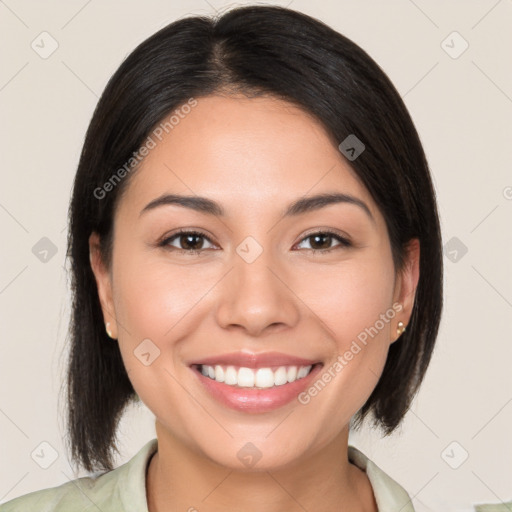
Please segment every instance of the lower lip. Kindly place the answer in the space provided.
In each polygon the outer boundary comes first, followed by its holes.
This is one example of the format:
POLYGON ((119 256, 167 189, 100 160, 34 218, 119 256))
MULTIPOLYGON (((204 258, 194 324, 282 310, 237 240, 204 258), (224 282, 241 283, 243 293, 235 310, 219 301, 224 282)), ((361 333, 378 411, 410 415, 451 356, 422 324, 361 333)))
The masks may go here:
POLYGON ((318 363, 306 377, 280 386, 276 386, 269 388, 253 388, 233 386, 222 383, 205 376, 196 368, 192 369, 211 396, 223 405, 236 410, 249 413, 259 413, 268 412, 279 408, 298 398, 298 395, 310 386, 311 382, 321 369, 322 365, 318 363))

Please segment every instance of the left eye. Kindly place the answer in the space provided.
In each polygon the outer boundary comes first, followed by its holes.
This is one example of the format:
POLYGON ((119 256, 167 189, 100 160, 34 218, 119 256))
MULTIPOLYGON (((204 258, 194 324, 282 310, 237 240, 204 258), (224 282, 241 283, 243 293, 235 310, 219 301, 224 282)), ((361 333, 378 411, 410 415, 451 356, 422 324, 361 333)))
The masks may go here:
POLYGON ((342 246, 347 247, 351 245, 351 244, 348 240, 333 232, 326 231, 324 232, 318 232, 311 234, 307 236, 301 241, 299 245, 305 241, 311 238, 310 247, 309 249, 315 252, 329 252, 337 247, 342 246), (339 243, 337 246, 331 247, 331 243, 333 239, 338 241, 339 243), (319 246, 321 247, 314 247, 319 246))

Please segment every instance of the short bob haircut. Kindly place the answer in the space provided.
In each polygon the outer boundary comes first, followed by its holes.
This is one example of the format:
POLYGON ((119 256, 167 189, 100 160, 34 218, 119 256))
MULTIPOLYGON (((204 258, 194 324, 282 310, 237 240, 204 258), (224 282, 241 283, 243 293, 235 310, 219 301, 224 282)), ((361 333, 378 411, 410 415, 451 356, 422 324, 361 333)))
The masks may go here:
POLYGON ((412 120, 399 94, 383 70, 357 45, 322 22, 287 8, 260 5, 239 7, 214 17, 199 16, 187 17, 169 24, 141 43, 124 61, 108 82, 91 119, 80 158, 69 208, 68 257, 71 264, 72 309, 69 330, 70 345, 67 372, 67 443, 73 460, 87 470, 112 469, 118 423, 126 406, 138 398, 126 373, 118 345, 107 337, 95 279, 90 265, 88 239, 93 230, 100 234, 102 259, 111 268, 113 217, 116 206, 133 173, 128 174, 107 193, 97 193, 141 146, 155 127, 190 99, 216 94, 242 94, 248 97, 267 96, 291 102, 320 122, 336 147, 352 133, 365 144, 365 150, 353 161, 347 160, 378 206, 386 221, 396 273, 403 269, 407 242, 416 237, 420 242, 420 275, 410 322, 400 340, 391 345, 382 375, 371 395, 354 417, 353 426, 358 430, 368 413, 372 412, 373 425, 389 435, 401 422, 422 382, 432 354, 441 318, 443 271, 441 235, 435 193, 423 148, 412 120))

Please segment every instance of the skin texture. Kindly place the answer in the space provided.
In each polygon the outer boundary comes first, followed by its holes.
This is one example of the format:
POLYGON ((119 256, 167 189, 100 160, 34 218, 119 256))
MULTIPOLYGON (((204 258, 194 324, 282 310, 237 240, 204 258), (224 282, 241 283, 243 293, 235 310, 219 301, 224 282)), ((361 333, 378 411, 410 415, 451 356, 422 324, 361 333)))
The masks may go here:
POLYGON ((419 275, 419 243, 412 242, 404 274, 395 274, 386 224, 374 201, 320 124, 297 107, 272 97, 248 98, 217 95, 199 98, 197 106, 157 144, 134 175, 116 210, 112 266, 109 272, 99 259, 97 234, 90 236, 90 253, 104 315, 118 343, 130 379, 140 398, 155 415, 159 452, 150 461, 147 477, 148 504, 150 512, 196 508, 201 511, 268 510, 377 511, 376 503, 366 474, 347 460, 349 421, 366 401, 382 373, 390 344, 397 339, 397 322, 409 323, 419 275), (306 406, 294 401, 270 413, 247 413, 226 408, 209 395, 189 366, 191 361, 235 351, 258 353, 276 351, 322 362, 330 368, 364 329, 371 326, 397 302, 403 307, 306 406), (281 216, 286 206, 304 196, 325 192, 351 194, 367 203, 375 221, 356 205, 339 203, 289 218, 281 216), (220 203, 227 213, 223 219, 171 204, 139 214, 146 205, 164 193, 205 196, 220 203), (165 249, 157 244, 181 227, 202 231, 207 238, 199 239, 200 255, 187 253, 187 240, 176 236, 165 249), (250 265, 235 250, 248 235, 255 239, 264 252, 250 265), (148 367, 133 354, 143 339, 150 339, 161 353, 148 367), (247 442, 253 443, 262 455, 255 467, 245 468, 236 455, 247 442), (306 236, 330 228, 353 242, 347 248, 334 238, 319 243, 306 236))

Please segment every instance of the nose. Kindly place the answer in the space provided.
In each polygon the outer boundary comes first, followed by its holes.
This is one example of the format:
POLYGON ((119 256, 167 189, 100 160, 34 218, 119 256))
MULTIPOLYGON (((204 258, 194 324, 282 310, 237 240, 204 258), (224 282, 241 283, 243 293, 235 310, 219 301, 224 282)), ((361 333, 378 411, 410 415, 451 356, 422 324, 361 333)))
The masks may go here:
POLYGON ((272 258, 271 251, 264 250, 256 259, 250 263, 235 253, 233 257, 233 267, 222 283, 221 295, 216 312, 218 324, 225 329, 239 328, 245 330, 250 336, 260 336, 266 330, 272 330, 287 329, 295 326, 299 319, 299 299, 287 282, 288 272, 272 258))

